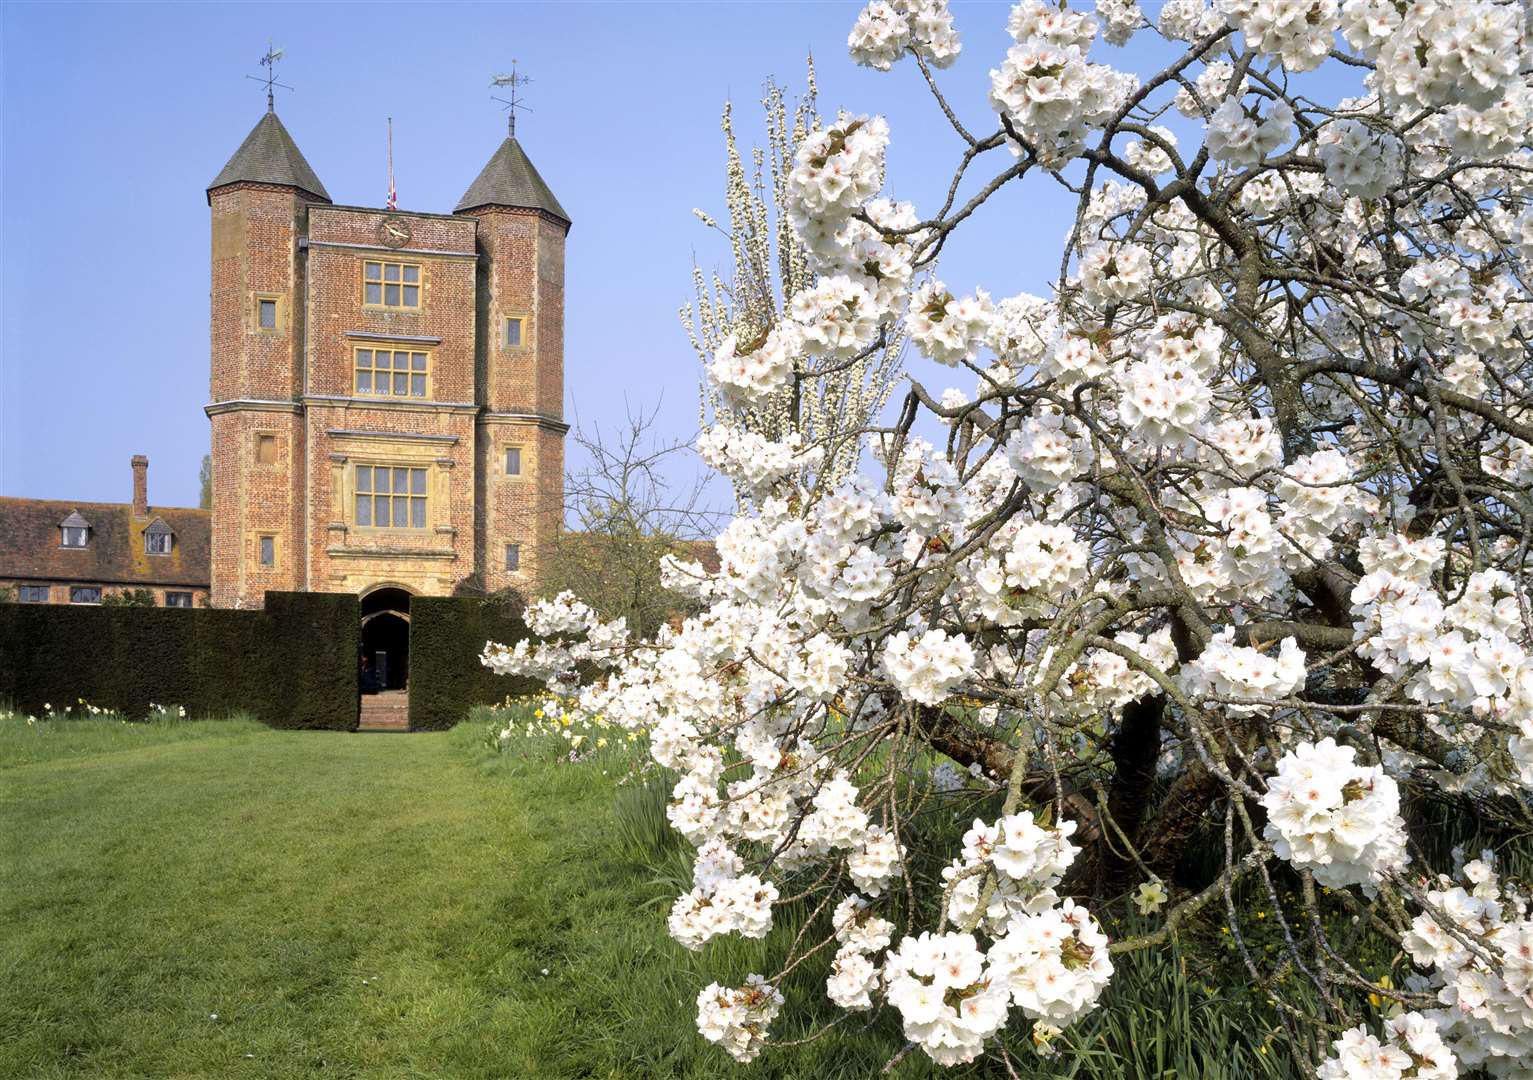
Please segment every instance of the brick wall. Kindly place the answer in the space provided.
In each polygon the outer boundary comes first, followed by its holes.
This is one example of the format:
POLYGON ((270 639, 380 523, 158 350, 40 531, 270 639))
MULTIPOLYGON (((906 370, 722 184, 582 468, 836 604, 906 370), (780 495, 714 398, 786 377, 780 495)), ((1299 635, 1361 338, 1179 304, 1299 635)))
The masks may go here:
POLYGON ((511 584, 528 591, 536 575, 536 554, 562 521, 563 271, 565 226, 535 212, 489 208, 462 215, 403 214, 309 203, 289 189, 242 183, 213 193, 212 401, 262 403, 211 408, 214 467, 212 598, 217 606, 257 606, 268 589, 359 593, 387 583, 429 596, 450 593, 467 579, 494 589, 511 584), (355 520, 356 467, 361 464, 426 469, 429 518, 424 529, 369 528, 355 520), (430 353, 427 398, 383 398, 357 392, 356 349, 371 346, 430 353), (388 310, 365 304, 362 269, 368 261, 412 263, 421 266, 421 304, 418 310, 388 310), (265 331, 257 325, 257 301, 265 295, 279 299, 279 327, 265 331), (523 345, 505 347, 503 321, 508 314, 523 318, 523 345), (511 444, 523 449, 523 475, 504 476, 504 449, 511 444), (506 574, 505 544, 520 544, 522 569, 506 574), (259 565, 261 536, 275 538, 275 566, 259 565), (276 459, 260 462, 257 438, 276 437, 276 459), (408 231, 408 242, 387 245, 386 223, 408 231))
POLYGON ((301 475, 306 455, 302 418, 293 408, 249 408, 217 413, 211 418, 214 471, 211 571, 213 603, 220 607, 259 606, 267 590, 297 591, 302 588, 302 505, 294 484, 295 475, 301 475), (262 536, 273 537, 273 564, 265 567, 260 561, 262 536), (274 459, 269 465, 259 460, 259 439, 270 438, 274 459))
POLYGON ((216 411, 212 417, 213 496, 212 595, 216 606, 260 606, 266 591, 302 589, 301 565, 302 505, 298 485, 306 455, 304 432, 295 406, 303 383, 302 343, 304 334, 303 267, 298 248, 311 204, 291 189, 255 184, 237 184, 209 194, 212 217, 211 395, 216 411), (273 438, 276 458, 270 465, 258 460, 258 436, 273 438), (275 326, 260 326, 259 301, 275 300, 275 326), (269 567, 260 561, 262 536, 272 537, 273 561, 269 567))
POLYGON ((538 552, 561 526, 563 510, 563 435, 533 417, 561 420, 563 400, 563 284, 565 226, 535 212, 491 207, 475 210, 483 259, 480 268, 479 318, 489 331, 482 336, 484 355, 484 397, 487 413, 480 426, 480 449, 484 582, 490 592, 510 586, 526 593, 536 587, 538 552), (504 475, 504 450, 509 444, 522 447, 523 474, 519 479, 504 475), (504 345, 504 320, 509 316, 524 317, 522 347, 504 345), (505 570, 505 546, 519 544, 521 560, 518 573, 505 570))

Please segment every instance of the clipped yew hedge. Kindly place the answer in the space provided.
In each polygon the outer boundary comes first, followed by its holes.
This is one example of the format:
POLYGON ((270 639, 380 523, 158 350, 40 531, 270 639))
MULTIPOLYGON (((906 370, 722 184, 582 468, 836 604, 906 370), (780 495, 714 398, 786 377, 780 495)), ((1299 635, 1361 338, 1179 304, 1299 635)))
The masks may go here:
POLYGON ((184 706, 192 716, 219 716, 244 711, 277 728, 355 730, 358 719, 358 599, 348 594, 269 592, 264 610, 181 609, 0 603, 0 694, 24 712, 39 713, 47 702, 58 708, 82 700, 135 718, 147 715, 150 703, 184 706))
POLYGON ((486 641, 512 645, 529 634, 523 622, 497 601, 473 597, 420 597, 411 599, 409 710, 411 730, 441 730, 461 722, 473 706, 499 703, 509 695, 531 694, 539 687, 535 681, 496 675, 479 662, 486 641))

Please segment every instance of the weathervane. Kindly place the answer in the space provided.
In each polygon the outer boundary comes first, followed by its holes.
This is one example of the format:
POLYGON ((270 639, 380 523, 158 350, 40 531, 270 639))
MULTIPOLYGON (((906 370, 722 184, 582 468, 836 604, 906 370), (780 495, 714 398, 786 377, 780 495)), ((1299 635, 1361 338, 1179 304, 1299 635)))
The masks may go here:
POLYGON ((246 78, 266 84, 267 91, 268 112, 274 112, 274 102, 273 87, 279 87, 292 90, 291 86, 276 81, 275 72, 275 64, 282 59, 285 50, 274 49, 269 39, 267 53, 259 59, 259 64, 267 70, 264 76, 247 75, 246 78))
POLYGON ((499 74, 492 76, 491 88, 500 88, 509 87, 510 99, 492 96, 492 100, 503 103, 508 114, 508 135, 515 137, 515 119, 517 110, 532 111, 521 100, 518 93, 520 87, 527 85, 532 80, 528 77, 518 74, 516 70, 517 62, 514 58, 511 74, 499 74))

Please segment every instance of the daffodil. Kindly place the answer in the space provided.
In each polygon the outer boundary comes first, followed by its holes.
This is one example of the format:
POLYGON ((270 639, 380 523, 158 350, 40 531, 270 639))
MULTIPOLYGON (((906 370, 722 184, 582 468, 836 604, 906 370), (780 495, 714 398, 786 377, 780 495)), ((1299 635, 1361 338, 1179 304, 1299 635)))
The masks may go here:
POLYGON ((1159 910, 1168 901, 1168 894, 1163 883, 1157 878, 1153 878, 1139 885, 1132 899, 1140 914, 1149 915, 1159 910))
POLYGON ((1035 1051, 1042 1057, 1052 1057, 1057 1051, 1057 1047, 1052 1045, 1052 1040, 1061 1033, 1062 1029, 1046 1022, 1039 1020, 1034 1026, 1031 1036, 1035 1051))

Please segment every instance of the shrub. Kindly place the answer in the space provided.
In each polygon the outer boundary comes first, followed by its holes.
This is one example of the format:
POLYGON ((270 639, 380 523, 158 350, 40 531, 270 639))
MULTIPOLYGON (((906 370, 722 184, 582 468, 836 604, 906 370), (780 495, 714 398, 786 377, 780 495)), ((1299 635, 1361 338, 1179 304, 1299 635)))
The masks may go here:
POLYGON ((508 697, 532 692, 538 686, 531 680, 508 680, 496 676, 480 663, 479 656, 488 640, 512 644, 528 635, 524 625, 508 606, 494 598, 460 597, 416 597, 411 600, 410 663, 410 725, 413 730, 439 730, 449 728, 463 720, 473 706, 496 704, 508 697))
POLYGON ((19 711, 40 712, 45 704, 85 700, 136 719, 148 716, 152 702, 176 702, 198 717, 245 711, 274 727, 341 730, 354 730, 358 714, 356 652, 358 605, 354 595, 268 592, 265 611, 210 609, 176 610, 130 606, 5 605, 0 608, 0 695, 11 697, 19 711))

